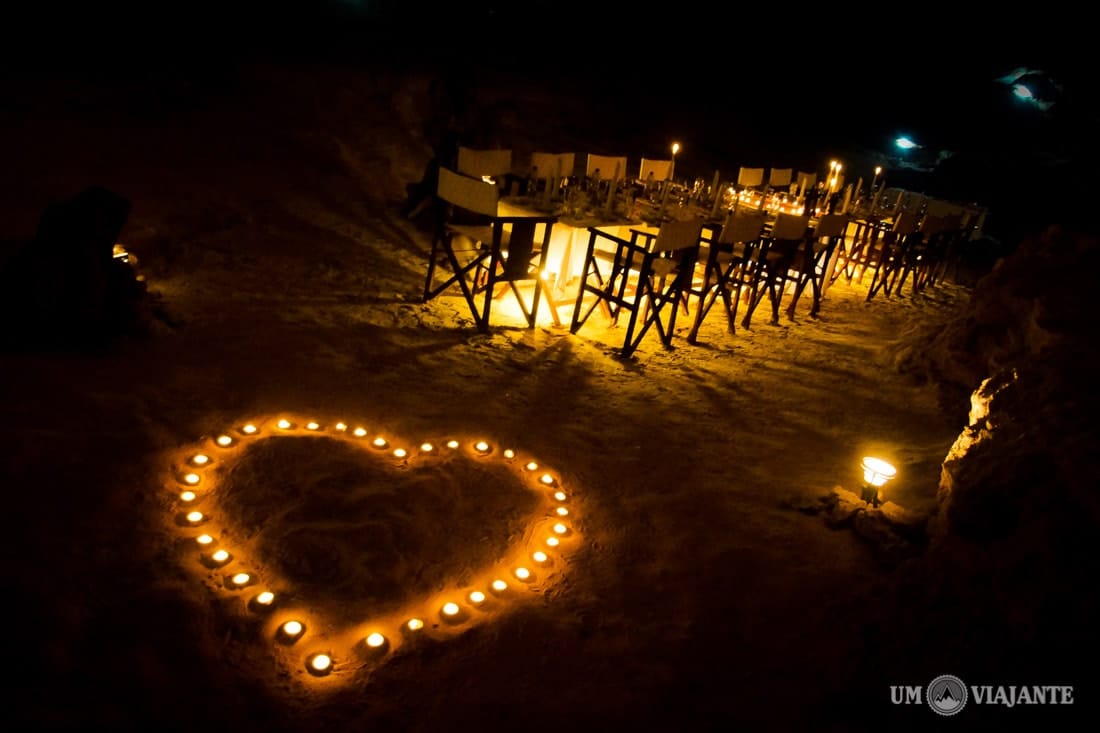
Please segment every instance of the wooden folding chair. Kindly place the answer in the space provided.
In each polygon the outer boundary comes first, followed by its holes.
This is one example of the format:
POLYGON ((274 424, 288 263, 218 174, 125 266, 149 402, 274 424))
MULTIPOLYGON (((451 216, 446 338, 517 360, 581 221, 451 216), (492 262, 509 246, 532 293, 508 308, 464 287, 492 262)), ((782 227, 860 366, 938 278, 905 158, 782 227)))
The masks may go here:
POLYGON ((787 310, 788 317, 793 320, 798 302, 807 285, 811 286, 813 300, 810 312, 810 317, 816 317, 819 312, 826 282, 832 279, 833 253, 843 240, 848 227, 849 214, 827 214, 821 217, 811 236, 805 238, 802 253, 798 256, 794 269, 798 271, 798 280, 787 310))
POLYGON ((906 255, 906 251, 920 235, 918 228, 920 221, 920 215, 909 211, 902 210, 895 219, 891 227, 883 232, 866 254, 866 265, 861 269, 860 280, 866 269, 873 269, 873 275, 866 299, 869 303, 880 291, 885 297, 889 297, 897 280, 906 255))
POLYGON ((426 302, 457 285, 468 305, 479 332, 488 332, 492 300, 501 294, 503 284, 513 292, 529 328, 534 328, 543 291, 542 273, 545 268, 553 225, 557 219, 553 216, 498 216, 499 190, 495 185, 441 168, 437 196, 440 203, 436 230, 430 253, 423 298, 426 302), (534 284, 530 299, 525 298, 518 287, 523 282, 534 284), (440 264, 446 264, 450 272, 437 283, 436 271, 440 264), (540 226, 542 230, 541 242, 537 234, 540 226))
POLYGON ((628 311, 629 317, 620 356, 628 357, 634 352, 650 328, 655 326, 665 347, 670 349, 679 305, 685 291, 690 287, 698 255, 703 219, 664 222, 657 231, 633 229, 628 240, 591 226, 584 271, 575 306, 570 330, 575 335, 598 306, 602 306, 613 324, 617 324, 623 310, 628 311), (591 296, 591 302, 585 303, 586 296, 591 296))
POLYGON ((792 279, 790 273, 804 247, 810 218, 806 215, 779 214, 768 236, 764 238, 762 246, 755 257, 748 280, 749 294, 747 308, 741 325, 748 330, 755 310, 765 295, 769 296, 772 312, 771 324, 778 324, 780 303, 788 282, 792 279))
POLYGON ((700 248, 699 260, 703 270, 702 283, 693 293, 696 297, 696 310, 693 325, 687 337, 689 343, 697 343, 698 331, 707 315, 720 296, 725 307, 728 332, 734 335, 738 305, 745 280, 745 272, 763 233, 767 216, 763 211, 744 210, 729 215, 718 233, 710 243, 700 248))

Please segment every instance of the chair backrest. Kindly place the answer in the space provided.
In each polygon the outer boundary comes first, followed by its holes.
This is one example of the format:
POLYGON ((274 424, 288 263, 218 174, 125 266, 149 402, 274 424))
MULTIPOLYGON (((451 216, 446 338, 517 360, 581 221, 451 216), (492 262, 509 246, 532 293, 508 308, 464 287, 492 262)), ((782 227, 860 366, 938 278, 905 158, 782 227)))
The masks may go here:
POLYGON ((731 244, 754 241, 762 235, 766 220, 766 213, 761 211, 746 211, 731 214, 723 226, 716 240, 718 244, 731 244))
POLYGON ((653 243, 650 251, 654 253, 670 252, 698 246, 702 234, 703 218, 697 218, 679 221, 675 220, 663 222, 653 243))
POLYGON ((538 177, 543 178, 552 177, 566 177, 572 175, 575 163, 575 153, 559 153, 533 152, 532 157, 532 167, 538 169, 538 177))
POLYGON ((821 217, 815 230, 815 238, 835 237, 843 235, 846 232, 849 221, 849 215, 845 214, 827 214, 821 217))
POLYGON ((499 149, 487 150, 478 150, 459 146, 457 168, 458 172, 472 177, 479 178, 483 176, 497 176, 512 172, 512 151, 499 149))
POLYGON ((896 234, 901 235, 907 235, 917 231, 921 218, 919 214, 915 212, 906 210, 902 210, 895 219, 891 230, 896 234))
POLYGON ((809 215, 798 215, 779 213, 770 235, 773 240, 791 240, 802 239, 805 235, 808 228, 810 219, 809 215))
POLYGON ((600 170, 600 180, 617 180, 622 179, 626 176, 627 158, 624 156, 605 156, 589 154, 587 159, 586 176, 592 176, 595 171, 600 170))
POLYGON ((813 172, 803 172, 799 171, 797 175, 797 181, 800 191, 804 193, 815 186, 817 181, 817 174, 813 172))
POLYGON ((757 187, 763 184, 764 176, 764 168, 750 168, 740 167, 737 182, 739 186, 748 187, 757 187))
POLYGON ((498 213, 499 195, 498 187, 484 181, 457 173, 446 168, 440 168, 438 177, 437 196, 445 202, 474 213, 495 217, 498 213))
POLYGON ((768 183, 769 186, 775 188, 788 188, 792 180, 793 169, 777 169, 773 168, 769 170, 768 183))
POLYGON ((652 172, 654 181, 662 181, 667 180, 671 171, 671 160, 653 160, 642 158, 641 163, 638 180, 644 181, 648 181, 648 177, 652 172))

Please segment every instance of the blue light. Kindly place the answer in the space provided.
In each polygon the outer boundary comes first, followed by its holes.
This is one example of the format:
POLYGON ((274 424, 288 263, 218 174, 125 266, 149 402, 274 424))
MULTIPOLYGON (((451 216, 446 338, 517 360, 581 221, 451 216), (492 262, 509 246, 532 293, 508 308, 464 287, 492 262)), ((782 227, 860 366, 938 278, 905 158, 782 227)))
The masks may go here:
POLYGON ((1015 96, 1023 100, 1034 101, 1035 99, 1035 95, 1029 87, 1023 84, 1018 84, 1013 85, 1013 92, 1015 96))
POLYGON ((903 150, 909 150, 918 147, 918 145, 910 139, 904 136, 902 137, 898 137, 895 141, 895 145, 899 148, 903 150))

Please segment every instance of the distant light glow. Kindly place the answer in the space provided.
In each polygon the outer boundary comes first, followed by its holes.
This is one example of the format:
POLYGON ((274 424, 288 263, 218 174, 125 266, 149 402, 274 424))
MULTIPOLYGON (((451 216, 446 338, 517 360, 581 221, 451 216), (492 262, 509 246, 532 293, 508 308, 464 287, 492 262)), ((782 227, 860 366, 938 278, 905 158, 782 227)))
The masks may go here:
POLYGON ((903 150, 910 150, 919 146, 909 138, 904 136, 902 137, 898 137, 895 141, 895 146, 903 150))
POLYGON ((1012 86, 1013 95, 1021 99, 1030 101, 1035 98, 1033 91, 1025 84, 1018 83, 1012 86))

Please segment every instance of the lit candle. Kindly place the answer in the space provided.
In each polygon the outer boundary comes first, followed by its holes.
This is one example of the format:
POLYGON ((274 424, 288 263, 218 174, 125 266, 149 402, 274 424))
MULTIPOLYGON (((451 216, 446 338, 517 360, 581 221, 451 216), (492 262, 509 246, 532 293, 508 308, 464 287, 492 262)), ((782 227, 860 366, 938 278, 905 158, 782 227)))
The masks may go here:
POLYGON ((478 441, 474 446, 475 450, 479 453, 484 454, 490 452, 490 446, 487 442, 483 441, 478 441))
POLYGON ((526 580, 530 578, 531 573, 527 568, 523 567, 517 567, 514 572, 516 577, 521 580, 526 580))
POLYGON ((268 606, 272 604, 275 598, 273 593, 269 591, 263 591, 256 596, 255 601, 258 605, 268 606))
POLYGON ((420 445, 420 451, 427 453, 434 451, 434 446, 430 443, 426 442, 420 445))
POLYGON ((256 426, 252 424, 246 424, 241 430, 246 434, 255 434, 258 430, 256 426))
POLYGON ((199 475, 195 473, 187 473, 183 478, 186 483, 191 485, 195 485, 199 483, 201 479, 199 475))
POLYGON ((554 498, 559 501, 565 501, 567 497, 565 493, 561 491, 557 491, 554 495, 554 498))
POLYGON ((231 579, 231 581, 235 587, 242 587, 250 583, 252 577, 247 573, 242 572, 234 575, 231 579))
POLYGON ((332 665, 331 656, 321 653, 310 656, 307 662, 307 667, 310 672, 315 675, 322 676, 327 674, 331 671, 332 665))
POLYGON ((224 447, 229 446, 232 442, 232 438, 229 436, 224 434, 217 437, 216 440, 217 445, 224 447))
POLYGON ((363 427, 358 427, 353 430, 353 435, 360 438, 365 437, 367 432, 363 427))
POLYGON ((504 457, 510 459, 514 458, 515 456, 515 452, 511 449, 506 449, 503 453, 504 457))
POLYGON ((421 619, 417 618, 412 618, 407 621, 406 626, 410 631, 418 631, 422 629, 424 625, 424 623, 421 619))
POLYGON ((181 501, 186 502, 191 502, 195 500, 196 496, 195 492, 189 491, 184 491, 180 493, 180 497, 181 501))
POLYGON ((476 605, 485 602, 485 594, 480 591, 473 591, 469 594, 468 598, 470 602, 476 605))
POLYGON ((442 613, 446 616, 452 617, 458 614, 460 609, 458 605, 452 602, 446 602, 442 607, 442 613))
POLYGON ((388 444, 386 440, 380 436, 373 439, 372 444, 377 448, 386 448, 388 444))
POLYGON ((532 557, 536 563, 542 564, 548 561, 548 556, 543 551, 537 551, 532 554, 532 557))
POLYGON ((291 427, 291 423, 285 419, 281 419, 277 422, 277 426, 281 429, 288 429, 291 427))
POLYGON ((287 638, 295 638, 302 634, 304 627, 301 622, 295 620, 291 620, 284 623, 281 627, 281 631, 287 638))
POLYGON ((557 507, 555 511, 557 515, 563 517, 568 515, 570 513, 566 507, 557 507))
POLYGON ((342 431, 340 432, 346 431, 347 427, 347 425, 343 422, 337 422, 335 426, 336 431, 342 431))
POLYGON ((320 427, 319 423, 313 421, 309 421, 306 426, 307 429, 313 431, 318 430, 320 427))
POLYGON ((187 521, 192 524, 197 524, 203 521, 205 517, 202 512, 196 510, 196 511, 189 512, 186 516, 187 521))
POLYGON ((204 546, 212 544, 214 542, 214 538, 208 534, 202 534, 195 539, 197 543, 204 546))
POLYGON ((500 579, 495 579, 491 584, 491 588, 495 591, 499 593, 505 591, 508 587, 506 582, 500 579))
POLYGON ((459 444, 460 443, 456 440, 451 440, 446 443, 448 448, 454 449, 458 448, 459 444))
POLYGON ((375 632, 367 636, 365 641, 368 647, 375 648, 379 648, 385 644, 385 638, 381 633, 375 632))
POLYGON ((201 466, 206 465, 209 461, 209 457, 204 454, 196 454, 191 458, 191 462, 195 465, 201 466))
POLYGON ((557 537, 551 536, 546 538, 545 542, 547 546, 553 547, 557 547, 561 541, 557 537))
POLYGON ((545 485, 553 485, 555 482, 554 478, 549 474, 543 474, 540 478, 541 483, 545 485))
POLYGON ((398 448, 393 451, 393 455, 398 458, 403 458, 407 456, 407 451, 402 448, 398 448))
POLYGON ((567 533, 568 529, 566 525, 562 523, 557 523, 553 526, 553 530, 556 534, 563 535, 567 533))
POLYGON ((525 468, 530 471, 538 470, 538 464, 533 461, 526 463, 525 468))
POLYGON ((222 564, 228 562, 231 557, 229 552, 223 549, 219 549, 212 554, 211 558, 215 563, 222 564))

